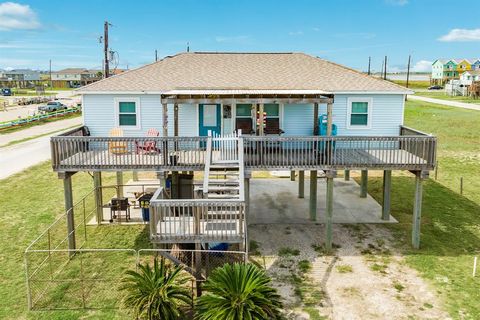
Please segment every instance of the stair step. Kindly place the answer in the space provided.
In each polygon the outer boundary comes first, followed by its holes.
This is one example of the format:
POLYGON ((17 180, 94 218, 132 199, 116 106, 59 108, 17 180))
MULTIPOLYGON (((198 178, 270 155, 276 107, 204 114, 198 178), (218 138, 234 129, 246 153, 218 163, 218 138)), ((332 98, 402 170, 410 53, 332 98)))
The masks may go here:
POLYGON ((226 191, 238 191, 239 189, 239 187, 237 186, 213 186, 209 185, 208 188, 209 192, 226 191))
POLYGON ((237 179, 209 179, 209 183, 222 184, 230 185, 231 184, 238 184, 239 182, 239 180, 237 179))
POLYGON ((237 163, 233 163, 229 164, 212 164, 210 165, 210 169, 217 169, 224 170, 233 169, 233 168, 237 169, 239 168, 239 164, 237 163))
POLYGON ((237 194, 210 194, 210 192, 207 196, 207 199, 238 199, 239 197, 239 195, 237 194))

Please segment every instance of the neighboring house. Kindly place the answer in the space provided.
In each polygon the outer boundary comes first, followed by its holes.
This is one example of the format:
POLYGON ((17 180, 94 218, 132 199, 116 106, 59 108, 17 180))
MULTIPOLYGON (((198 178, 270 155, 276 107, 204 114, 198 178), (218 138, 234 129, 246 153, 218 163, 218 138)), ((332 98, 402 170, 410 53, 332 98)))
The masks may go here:
POLYGON ((480 59, 471 59, 472 63, 471 64, 471 70, 480 70, 480 59))
MULTIPOLYGON (((391 170, 406 170, 416 174, 416 185, 412 244, 419 248, 422 181, 435 166, 436 138, 403 126, 405 97, 412 91, 388 81, 381 80, 331 62, 301 53, 194 53, 181 53, 81 88, 84 128, 51 139, 53 168, 64 181, 66 209, 72 206, 71 175, 79 171, 93 172, 96 190, 101 190, 101 171, 115 171, 119 182, 125 171, 149 171, 156 172, 170 191, 166 194, 161 186, 150 201, 150 240, 156 244, 193 243, 198 248, 205 242, 239 243, 242 250, 247 246, 246 234, 249 211, 249 186, 253 171, 300 171, 299 184, 304 185, 303 172, 309 170, 311 182, 309 215, 311 220, 317 220, 317 169, 325 172, 327 186, 326 207, 320 210, 326 216, 326 249, 332 247, 333 179, 337 170, 362 170, 362 197, 366 197, 368 169, 384 171, 383 219, 389 220, 391 170), (178 171, 193 178, 192 171, 203 172, 203 185, 195 187, 195 197, 180 200, 178 171), (165 184, 165 173, 171 173, 171 182, 165 184), (212 179, 214 172, 226 177, 212 179)), ((96 191, 97 223, 104 221, 101 195, 96 191)), ((74 229, 69 228, 69 248, 75 248, 74 229)))
POLYGON ((476 81, 480 81, 480 70, 472 70, 464 72, 460 77, 460 80, 461 84, 469 86, 470 85, 474 82, 476 81))
POLYGON ((466 59, 452 59, 448 60, 444 59, 437 59, 432 63, 432 67, 431 82, 435 84, 445 84, 448 80, 458 79, 461 74, 466 71, 472 70, 472 68, 478 68, 480 64, 480 61, 474 60, 479 63, 473 63, 473 66, 471 61, 466 59))
MULTIPOLYGON (((103 74, 102 70, 87 69, 79 68, 68 68, 56 72, 52 72, 52 82, 54 87, 68 87, 72 88, 85 85, 90 84, 103 78, 103 74)), ((121 69, 110 70, 110 75, 117 75, 125 71, 121 69)))
POLYGON ((28 69, 15 69, 17 70, 1 71, 0 74, 0 78, 5 81, 39 81, 40 79, 40 73, 41 72, 28 69))
POLYGON ((52 72, 51 77, 52 83, 54 87, 70 87, 70 88, 79 86, 89 84, 102 78, 102 73, 97 70, 91 70, 80 68, 68 68, 56 72, 52 72))
POLYGON ((463 72, 471 70, 471 63, 470 61, 466 59, 461 59, 463 60, 459 60, 457 64, 457 68, 458 75, 461 75, 463 72))

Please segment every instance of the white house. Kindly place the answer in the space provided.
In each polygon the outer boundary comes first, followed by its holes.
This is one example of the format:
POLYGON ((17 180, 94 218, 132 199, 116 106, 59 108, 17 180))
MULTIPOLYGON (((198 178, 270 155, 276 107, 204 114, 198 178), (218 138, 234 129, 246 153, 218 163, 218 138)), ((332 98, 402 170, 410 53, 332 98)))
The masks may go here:
POLYGON ((476 81, 480 81, 480 70, 472 70, 464 72, 460 77, 460 80, 461 84, 469 86, 470 85, 474 82, 476 81))

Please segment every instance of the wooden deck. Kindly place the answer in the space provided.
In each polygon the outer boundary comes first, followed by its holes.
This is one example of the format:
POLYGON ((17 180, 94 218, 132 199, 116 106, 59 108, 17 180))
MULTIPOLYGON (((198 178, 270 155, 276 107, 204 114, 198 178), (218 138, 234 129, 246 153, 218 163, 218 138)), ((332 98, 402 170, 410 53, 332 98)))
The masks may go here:
MULTIPOLYGON (((428 135, 417 135, 413 136, 369 137, 346 136, 324 137, 317 136, 289 137, 241 136, 243 143, 243 159, 246 171, 265 170, 327 170, 360 169, 409 170, 433 170, 436 160, 436 138, 428 135)), ((152 171, 171 170, 203 170, 205 166, 205 157, 207 137, 118 137, 117 138, 62 136, 51 139, 53 169, 60 172, 73 171, 111 171, 134 170, 152 171), (137 148, 147 142, 156 146, 150 150, 144 150, 137 148)), ((213 151, 212 158, 219 156, 213 151)))

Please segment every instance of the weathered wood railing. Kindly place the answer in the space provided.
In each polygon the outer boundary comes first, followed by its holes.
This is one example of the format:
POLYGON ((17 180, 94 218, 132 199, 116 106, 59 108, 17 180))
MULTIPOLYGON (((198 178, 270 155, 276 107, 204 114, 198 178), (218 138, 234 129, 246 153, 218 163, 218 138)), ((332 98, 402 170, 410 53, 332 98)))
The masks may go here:
POLYGON ((154 195, 150 203, 150 237, 153 242, 182 242, 205 241, 240 242, 245 236, 245 203, 242 199, 237 200, 217 199, 163 199, 163 189, 160 188, 154 195))
MULTIPOLYGON (((433 170, 436 159, 436 138, 404 127, 400 136, 336 136, 332 137, 312 136, 284 137, 272 136, 240 136, 244 147, 243 157, 246 170, 276 170, 287 169, 300 170, 345 169, 381 169, 404 170, 433 170)), ((76 171, 87 170, 91 171, 126 170, 204 170, 207 137, 96 137, 74 136, 58 136, 51 139, 52 163, 54 171, 76 171), (143 145, 151 146, 148 150, 142 149, 143 145)))
POLYGON ((431 136, 399 136, 383 137, 361 136, 343 136, 325 137, 321 136, 275 137, 244 136, 245 150, 245 166, 247 170, 265 169, 269 170, 280 169, 371 169, 432 170, 435 164, 436 138, 431 136))
POLYGON ((165 169, 188 170, 203 169, 206 141, 206 137, 97 137, 75 136, 57 136, 51 138, 51 145, 52 165, 54 170, 59 171, 92 170, 103 170, 142 169, 146 170, 165 169))

